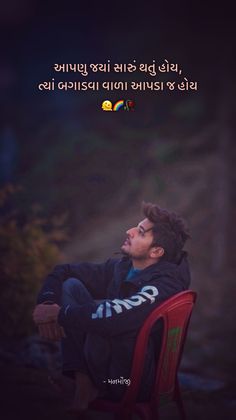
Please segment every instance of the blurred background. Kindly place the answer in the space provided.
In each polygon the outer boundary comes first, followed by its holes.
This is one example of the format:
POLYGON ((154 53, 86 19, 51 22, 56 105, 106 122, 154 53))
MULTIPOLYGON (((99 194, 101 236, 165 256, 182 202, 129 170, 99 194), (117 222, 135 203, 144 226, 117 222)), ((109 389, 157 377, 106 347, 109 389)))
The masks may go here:
MULTIPOLYGON (((0 10, 1 55, 0 72, 1 105, 0 124, 0 279, 1 304, 0 311, 0 362, 9 380, 9 387, 17 394, 27 366, 36 369, 40 376, 50 363, 56 363, 49 353, 57 350, 46 343, 40 343, 30 317, 37 293, 44 278, 54 265, 61 262, 103 261, 119 249, 128 228, 141 219, 140 205, 142 200, 154 202, 167 209, 176 211, 186 219, 190 227, 192 239, 186 244, 192 269, 192 288, 198 292, 198 300, 194 311, 182 365, 182 371, 192 373, 224 385, 234 397, 230 397, 230 410, 235 407, 235 314, 235 181, 235 125, 234 110, 235 86, 233 41, 234 37, 233 15, 226 4, 220 7, 211 4, 190 8, 189 4, 171 4, 160 1, 143 4, 129 3, 91 5, 69 2, 43 4, 37 0, 9 0, 1 3, 0 10), (104 63, 110 60, 114 63, 128 63, 135 59, 141 63, 163 62, 164 58, 179 65, 187 78, 198 82, 198 91, 129 92, 128 96, 135 101, 135 112, 103 112, 100 105, 104 99, 118 100, 125 95, 120 92, 39 91, 37 87, 40 82, 54 78, 64 80, 67 76, 56 75, 52 68, 55 63, 104 63), (19 373, 16 380, 16 365, 19 373)), ((37 381, 32 371, 27 383, 34 386, 37 381)), ((28 388, 21 391, 28 397, 32 391, 28 388)), ((95 80, 108 80, 105 74, 95 80)), ((229 409, 222 405, 222 411, 229 409)))

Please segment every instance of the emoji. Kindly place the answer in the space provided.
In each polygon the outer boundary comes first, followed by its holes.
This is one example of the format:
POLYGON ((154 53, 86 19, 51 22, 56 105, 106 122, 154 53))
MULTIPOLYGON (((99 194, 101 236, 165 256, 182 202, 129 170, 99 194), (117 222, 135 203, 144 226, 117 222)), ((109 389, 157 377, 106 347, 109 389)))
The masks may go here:
POLYGON ((124 107, 124 100, 120 100, 116 102, 113 107, 113 111, 117 111, 124 107))
POLYGON ((129 100, 126 100, 125 110, 129 111, 131 111, 129 110, 134 111, 134 105, 135 105, 133 100, 127 99, 129 100))
POLYGON ((102 105, 102 109, 105 111, 112 111, 112 102, 108 100, 104 100, 106 101, 103 101, 102 105))

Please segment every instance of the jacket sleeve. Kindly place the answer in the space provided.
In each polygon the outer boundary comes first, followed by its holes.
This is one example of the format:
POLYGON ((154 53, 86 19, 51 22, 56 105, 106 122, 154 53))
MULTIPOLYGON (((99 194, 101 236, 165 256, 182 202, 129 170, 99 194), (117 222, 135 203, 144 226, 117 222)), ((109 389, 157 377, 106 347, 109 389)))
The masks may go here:
POLYGON ((108 285, 112 278, 116 260, 112 259, 108 259, 105 263, 99 264, 86 263, 74 264, 67 264, 57 265, 51 273, 47 276, 41 289, 38 295, 37 302, 38 304, 47 301, 47 302, 61 304, 61 300, 62 282, 71 277, 78 278, 85 286, 94 299, 103 299, 106 295, 108 285))
POLYGON ((96 333, 105 336, 112 336, 126 333, 132 331, 136 331, 140 328, 147 317, 153 310, 156 307, 165 300, 175 294, 183 290, 183 285, 166 276, 151 281, 128 298, 121 299, 105 300, 99 304, 93 303, 80 306, 76 305, 69 305, 61 308, 58 318, 58 322, 65 328, 73 326, 87 332, 96 333))

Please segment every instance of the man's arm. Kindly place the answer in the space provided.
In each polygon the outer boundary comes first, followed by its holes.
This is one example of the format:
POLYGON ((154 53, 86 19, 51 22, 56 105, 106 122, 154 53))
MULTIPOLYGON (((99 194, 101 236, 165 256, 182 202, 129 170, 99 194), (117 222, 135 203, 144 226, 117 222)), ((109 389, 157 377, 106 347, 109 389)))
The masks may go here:
POLYGON ((163 277, 151 281, 142 287, 130 297, 122 299, 105 300, 98 305, 92 303, 85 305, 69 305, 61 307, 58 316, 58 323, 65 328, 70 325, 75 325, 82 330, 86 332, 92 332, 107 336, 112 336, 122 334, 131 331, 138 331, 149 314, 166 299, 183 290, 184 290, 183 284, 174 279, 167 276, 163 277))
POLYGON ((44 338, 52 340, 59 340, 65 336, 63 328, 58 324, 57 319, 60 308, 61 302, 62 282, 69 278, 74 277, 80 279, 94 298, 94 299, 105 298, 108 284, 112 279, 115 261, 111 259, 102 264, 92 264, 88 263, 74 264, 69 264, 57 265, 51 273, 46 278, 37 299, 37 304, 33 312, 33 319, 39 329, 39 334, 44 338))
POLYGON ((101 299, 105 297, 108 285, 112 279, 114 267, 116 260, 110 259, 104 263, 100 264, 85 263, 75 264, 67 264, 57 265, 51 273, 46 278, 38 296, 37 303, 38 304, 46 302, 61 304, 62 282, 71 277, 75 277, 82 281, 94 299, 101 299))

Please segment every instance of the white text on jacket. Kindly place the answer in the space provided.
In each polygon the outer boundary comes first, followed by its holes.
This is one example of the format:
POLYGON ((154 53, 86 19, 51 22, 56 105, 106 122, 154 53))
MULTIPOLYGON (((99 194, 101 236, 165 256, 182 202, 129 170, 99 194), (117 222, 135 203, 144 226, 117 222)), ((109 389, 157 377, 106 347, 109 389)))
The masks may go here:
POLYGON ((113 316, 112 310, 113 311, 118 314, 123 312, 124 308, 127 310, 131 309, 136 306, 138 306, 150 300, 150 304, 155 302, 155 298, 159 293, 157 288, 149 285, 142 287, 141 291, 127 299, 115 299, 110 301, 106 301, 100 304, 97 309, 95 313, 92 314, 92 319, 107 317, 106 318, 113 316))

